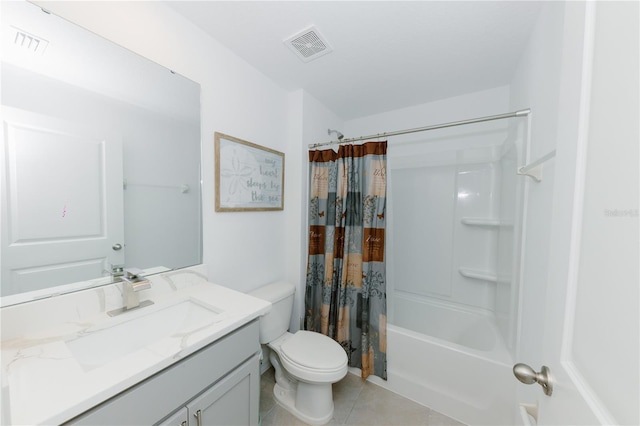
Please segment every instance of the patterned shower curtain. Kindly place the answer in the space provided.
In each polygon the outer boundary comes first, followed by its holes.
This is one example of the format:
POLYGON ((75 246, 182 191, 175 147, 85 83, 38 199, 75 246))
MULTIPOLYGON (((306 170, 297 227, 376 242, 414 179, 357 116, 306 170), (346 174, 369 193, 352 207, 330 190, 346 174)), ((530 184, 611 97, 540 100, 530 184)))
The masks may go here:
POLYGON ((361 145, 341 145, 337 153, 333 150, 313 150, 309 152, 310 170, 309 243, 305 301, 305 329, 325 334, 340 343, 347 353, 350 366, 361 368, 363 379, 373 374, 386 380, 386 286, 385 261, 386 146, 386 142, 368 142, 361 145))

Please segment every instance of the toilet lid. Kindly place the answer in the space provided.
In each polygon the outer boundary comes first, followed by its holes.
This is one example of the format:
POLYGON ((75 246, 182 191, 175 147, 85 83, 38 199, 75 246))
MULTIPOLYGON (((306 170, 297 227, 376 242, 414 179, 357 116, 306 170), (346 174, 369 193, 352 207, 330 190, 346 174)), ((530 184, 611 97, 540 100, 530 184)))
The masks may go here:
POLYGON ((333 370, 343 367, 347 362, 347 357, 343 348, 334 340, 320 333, 307 331, 299 331, 281 345, 281 351, 290 361, 307 368, 318 370, 333 370))

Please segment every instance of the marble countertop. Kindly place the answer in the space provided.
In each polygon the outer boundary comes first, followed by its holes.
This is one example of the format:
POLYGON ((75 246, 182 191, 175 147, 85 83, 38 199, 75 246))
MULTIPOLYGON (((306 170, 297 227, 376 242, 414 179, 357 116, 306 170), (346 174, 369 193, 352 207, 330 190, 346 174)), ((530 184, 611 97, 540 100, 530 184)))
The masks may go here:
POLYGON ((140 291, 140 300, 152 300, 155 304, 113 317, 106 313, 122 306, 121 284, 115 284, 24 304, 2 308, 0 315, 2 327, 1 355, 2 373, 0 424, 59 424, 67 421, 191 354, 269 311, 271 307, 270 303, 207 281, 205 273, 196 267, 149 277, 152 282, 152 289, 140 291), (125 322, 128 328, 143 317, 154 318, 154 314, 167 309, 172 309, 182 302, 189 302, 180 306, 184 319, 171 324, 169 330, 134 350, 119 350, 127 344, 104 347, 94 344, 84 345, 84 350, 76 350, 73 343, 90 335, 94 342, 125 322), (83 357, 82 352, 89 352, 90 363, 83 357))

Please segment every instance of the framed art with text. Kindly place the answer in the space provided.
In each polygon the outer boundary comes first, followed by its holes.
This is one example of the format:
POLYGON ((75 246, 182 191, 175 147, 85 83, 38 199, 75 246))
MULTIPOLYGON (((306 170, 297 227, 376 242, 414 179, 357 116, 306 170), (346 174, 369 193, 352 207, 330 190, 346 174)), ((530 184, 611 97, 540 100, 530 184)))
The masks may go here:
POLYGON ((259 211, 284 210, 284 153, 227 135, 215 131, 215 211, 222 212, 259 211))

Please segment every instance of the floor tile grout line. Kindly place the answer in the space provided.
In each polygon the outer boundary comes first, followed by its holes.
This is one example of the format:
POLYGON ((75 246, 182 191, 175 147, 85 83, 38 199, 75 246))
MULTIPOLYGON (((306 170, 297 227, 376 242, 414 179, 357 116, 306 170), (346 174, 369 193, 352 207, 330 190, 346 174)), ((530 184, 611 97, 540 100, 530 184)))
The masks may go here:
POLYGON ((344 421, 340 424, 344 425, 348 425, 348 421, 351 415, 356 404, 358 403, 366 382, 366 380, 362 381, 359 387, 356 397, 353 401, 349 410, 349 413, 346 415, 344 421))

